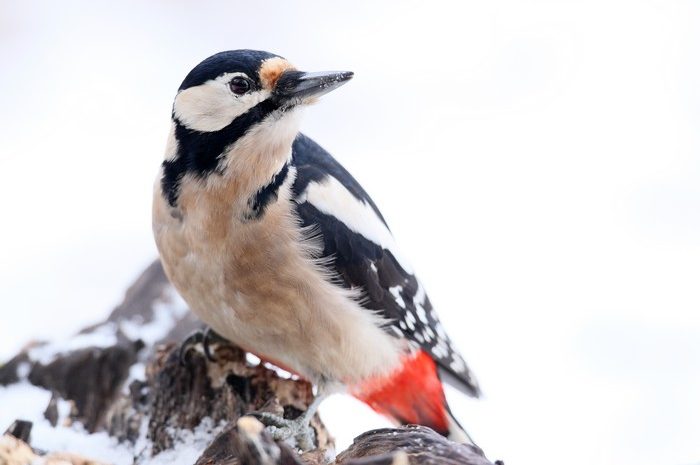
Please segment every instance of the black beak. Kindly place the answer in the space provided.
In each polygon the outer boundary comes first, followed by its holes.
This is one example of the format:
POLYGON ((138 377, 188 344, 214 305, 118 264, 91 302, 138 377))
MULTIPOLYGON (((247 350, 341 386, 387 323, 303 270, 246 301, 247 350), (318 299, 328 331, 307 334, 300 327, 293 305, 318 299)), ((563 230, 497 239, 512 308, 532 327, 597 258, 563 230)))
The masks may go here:
POLYGON ((319 97, 339 87, 352 78, 354 73, 349 71, 339 72, 323 72, 309 73, 297 71, 286 71, 280 77, 275 85, 274 96, 293 105, 303 103, 313 98, 319 97))

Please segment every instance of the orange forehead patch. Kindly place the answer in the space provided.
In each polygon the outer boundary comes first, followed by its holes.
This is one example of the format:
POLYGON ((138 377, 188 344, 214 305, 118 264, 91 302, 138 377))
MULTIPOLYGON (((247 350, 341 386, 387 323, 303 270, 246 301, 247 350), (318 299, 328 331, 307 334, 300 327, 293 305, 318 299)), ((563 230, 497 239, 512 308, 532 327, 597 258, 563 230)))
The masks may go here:
POLYGON ((277 81, 283 72, 290 69, 295 69, 293 65, 283 58, 277 57, 267 59, 263 62, 260 68, 259 73, 260 80, 264 88, 269 90, 273 89, 277 81))

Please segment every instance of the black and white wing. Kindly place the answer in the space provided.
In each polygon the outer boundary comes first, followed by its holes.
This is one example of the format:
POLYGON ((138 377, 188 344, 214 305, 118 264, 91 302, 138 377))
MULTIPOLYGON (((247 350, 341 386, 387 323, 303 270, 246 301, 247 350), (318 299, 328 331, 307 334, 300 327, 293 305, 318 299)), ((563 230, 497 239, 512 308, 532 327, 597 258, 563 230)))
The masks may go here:
POLYGON ((319 232, 323 241, 323 256, 329 258, 325 262, 341 280, 341 284, 349 288, 362 288, 366 297, 361 303, 364 307, 378 312, 392 324, 387 330, 396 336, 405 337, 416 347, 422 348, 435 360, 443 380, 472 396, 479 396, 478 384, 462 357, 454 348, 423 289, 406 260, 399 253, 385 220, 372 200, 355 179, 326 151, 306 136, 299 134, 293 145, 292 164, 296 169, 296 178, 292 188, 297 212, 304 226, 311 227, 319 232))

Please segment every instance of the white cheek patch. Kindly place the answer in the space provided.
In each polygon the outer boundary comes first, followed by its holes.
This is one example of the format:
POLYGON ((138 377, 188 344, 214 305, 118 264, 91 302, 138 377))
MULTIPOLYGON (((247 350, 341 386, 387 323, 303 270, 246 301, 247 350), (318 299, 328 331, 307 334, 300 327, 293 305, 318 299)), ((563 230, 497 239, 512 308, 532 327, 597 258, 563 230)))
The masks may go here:
POLYGON ((413 273, 410 265, 399 252, 394 239, 387 227, 377 215, 370 205, 358 199, 349 191, 334 176, 328 176, 319 182, 310 182, 300 200, 305 200, 323 213, 334 217, 343 223, 352 231, 359 234, 383 248, 391 252, 402 268, 409 273, 413 273))
POLYGON ((270 90, 255 91, 239 96, 234 95, 229 88, 228 83, 232 77, 242 73, 228 73, 198 86, 191 87, 179 92, 175 99, 174 108, 174 114, 180 123, 190 129, 202 132, 211 132, 220 130, 230 124, 233 120, 270 96, 270 90))

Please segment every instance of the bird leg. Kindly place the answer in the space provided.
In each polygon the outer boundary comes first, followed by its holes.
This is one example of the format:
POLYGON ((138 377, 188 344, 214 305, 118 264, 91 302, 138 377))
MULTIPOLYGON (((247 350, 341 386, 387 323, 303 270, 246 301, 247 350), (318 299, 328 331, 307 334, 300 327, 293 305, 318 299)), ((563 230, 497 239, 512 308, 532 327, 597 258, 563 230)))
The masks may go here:
POLYGON ((197 346, 201 345, 205 356, 209 361, 216 361, 216 358, 212 349, 212 346, 219 344, 230 344, 230 342, 221 336, 209 327, 195 331, 188 336, 181 344, 179 352, 179 357, 181 365, 187 365, 189 362, 189 352, 197 349, 197 346))
MULTIPOLYGON (((313 449, 315 445, 315 430, 310 426, 310 422, 322 401, 329 395, 319 385, 316 396, 304 413, 294 419, 285 419, 283 416, 268 412, 253 412, 249 414, 265 425, 268 432, 274 440, 286 441, 293 445, 295 443, 301 449, 305 451, 313 449)), ((198 330, 189 335, 181 344, 179 352, 179 357, 181 365, 188 365, 191 359, 189 354, 194 350, 199 350, 200 345, 207 360, 214 362, 218 361, 213 346, 220 344, 232 344, 207 326, 203 330, 198 330)))
POLYGON ((303 414, 292 420, 286 419, 279 415, 267 412, 255 412, 250 414, 259 420, 265 425, 268 432, 274 440, 291 442, 288 440, 293 439, 298 447, 304 451, 312 450, 315 446, 315 432, 314 428, 310 426, 310 422, 322 401, 327 397, 327 394, 322 394, 320 388, 318 394, 303 414))

